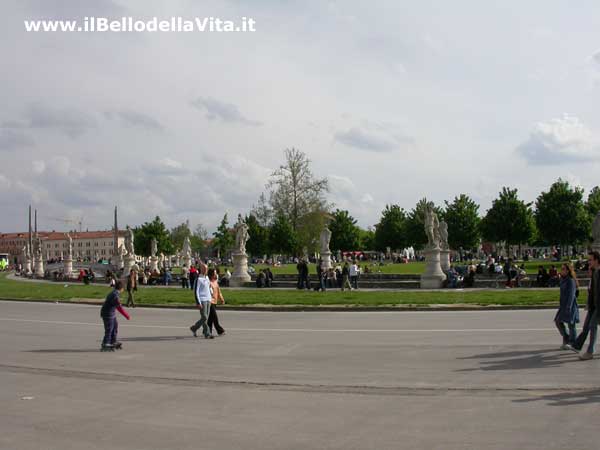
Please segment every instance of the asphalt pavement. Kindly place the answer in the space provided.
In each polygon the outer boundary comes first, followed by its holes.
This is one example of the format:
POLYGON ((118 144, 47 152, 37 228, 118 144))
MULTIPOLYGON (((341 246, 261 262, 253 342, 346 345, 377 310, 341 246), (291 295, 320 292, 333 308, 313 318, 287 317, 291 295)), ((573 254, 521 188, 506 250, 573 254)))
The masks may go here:
POLYGON ((200 317, 196 310, 131 309, 132 321, 120 320, 120 337, 125 349, 110 354, 98 351, 103 331, 98 306, 0 301, 0 449, 354 449, 598 449, 597 412, 600 401, 600 360, 580 362, 575 353, 559 350, 560 339, 552 321, 554 311, 322 312, 315 313, 222 311, 219 317, 228 334, 212 340, 192 337, 188 327, 200 317))

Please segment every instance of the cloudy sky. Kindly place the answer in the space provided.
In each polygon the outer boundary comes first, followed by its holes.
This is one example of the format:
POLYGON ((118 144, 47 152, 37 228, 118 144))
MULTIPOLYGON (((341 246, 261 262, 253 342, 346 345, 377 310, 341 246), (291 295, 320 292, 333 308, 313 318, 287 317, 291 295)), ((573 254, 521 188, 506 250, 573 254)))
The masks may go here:
POLYGON ((479 201, 483 214, 503 185, 517 187, 524 199, 532 200, 560 176, 589 190, 600 183, 600 4, 597 0, 413 1, 387 0, 247 0, 193 1, 103 0, 85 1, 3 1, 0 17, 0 50, 4 58, 0 74, 0 232, 25 230, 27 204, 38 207, 42 229, 63 229, 70 226, 53 219, 84 217, 84 228, 109 228, 114 205, 119 205, 121 224, 136 225, 159 214, 170 227, 187 219, 213 230, 226 211, 232 218, 248 211, 261 193, 270 172, 282 162, 283 148, 295 146, 309 155, 316 173, 331 180, 330 200, 356 217, 363 227, 375 224, 385 203, 396 203, 409 210, 423 195, 439 203, 465 192, 479 201), (80 19, 85 16, 157 18, 210 16, 236 20, 244 16, 256 19, 256 33, 25 33, 23 19, 80 19))

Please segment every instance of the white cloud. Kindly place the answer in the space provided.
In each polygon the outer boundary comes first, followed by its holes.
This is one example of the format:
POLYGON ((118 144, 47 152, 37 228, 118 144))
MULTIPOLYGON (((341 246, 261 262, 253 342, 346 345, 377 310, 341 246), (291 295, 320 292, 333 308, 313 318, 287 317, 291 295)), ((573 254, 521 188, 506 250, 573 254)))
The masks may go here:
POLYGON ((10 180, 4 175, 2 174, 0 174, 0 190, 7 190, 10 188, 11 184, 10 180))
POLYGON ((517 150, 531 165, 541 165, 588 161, 600 157, 600 139, 577 117, 565 114, 562 118, 558 118, 536 124, 527 141, 518 146, 517 150))
POLYGON ((34 174, 38 175, 42 174, 45 170, 46 169, 46 165, 44 161, 42 160, 36 160, 32 161, 32 169, 34 173, 34 174))

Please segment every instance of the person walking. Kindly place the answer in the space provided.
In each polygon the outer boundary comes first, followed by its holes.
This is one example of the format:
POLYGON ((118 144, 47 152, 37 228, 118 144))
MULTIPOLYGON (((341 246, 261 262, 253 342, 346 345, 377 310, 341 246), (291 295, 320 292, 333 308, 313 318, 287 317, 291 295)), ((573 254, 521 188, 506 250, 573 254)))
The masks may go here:
POLYGON ((115 286, 107 296, 101 308, 100 314, 102 318, 105 332, 101 347, 101 351, 113 351, 116 349, 122 349, 122 344, 117 340, 118 330, 118 322, 116 316, 116 311, 123 315, 129 321, 130 317, 126 310, 123 309, 120 300, 120 295, 123 290, 123 286, 122 281, 116 281, 115 286))
POLYGON ((360 273, 360 269, 355 260, 353 263, 350 267, 349 272, 350 281, 351 285, 354 289, 358 289, 358 278, 360 273))
POLYGON ((582 333, 577 338, 573 346, 573 350, 581 351, 589 333, 590 340, 586 351, 579 354, 579 359, 584 360, 589 360, 594 358, 595 348, 597 338, 598 318, 598 313, 600 305, 600 253, 597 251, 591 251, 588 256, 588 261, 590 280, 588 291, 587 312, 583 327, 582 333))
POLYGON ((349 276, 350 270, 349 264, 346 260, 342 269, 342 280, 341 291, 345 291, 346 286, 348 289, 352 290, 352 287, 349 280, 349 276))
POLYGON ((218 279, 218 275, 215 269, 210 268, 207 275, 210 281, 211 291, 211 303, 210 310, 208 318, 208 326, 211 336, 212 334, 213 324, 219 336, 223 336, 226 332, 224 328, 220 325, 216 306, 218 304, 224 304, 225 302, 219 284, 218 279))
POLYGON ((564 263, 561 267, 560 290, 560 304, 559 309, 556 314, 554 320, 556 326, 563 339, 563 343, 560 349, 567 350, 572 350, 577 336, 576 331, 576 325, 579 321, 579 313, 577 301, 577 282, 574 267, 570 264, 564 263), (568 327, 568 334, 565 328, 565 322, 568 327))
POLYGON ((136 266, 133 266, 127 278, 127 287, 128 297, 126 306, 134 308, 136 306, 135 303, 134 294, 137 290, 137 275, 136 266))
POLYGON ((189 270, 185 264, 182 268, 182 273, 181 277, 182 287, 184 289, 189 289, 189 270))
POLYGON ((189 271, 189 277, 190 289, 193 290, 194 290, 195 286, 195 282, 198 276, 198 272, 195 266, 193 265, 192 265, 189 271))
POLYGON ((215 337, 211 335, 208 325, 208 317, 210 313, 211 299, 211 290, 210 281, 207 277, 207 266, 200 262, 199 267, 199 272, 195 282, 195 300, 200 313, 201 318, 193 325, 190 328, 194 336, 197 337, 197 331, 202 327, 204 337, 207 339, 212 339, 215 337))

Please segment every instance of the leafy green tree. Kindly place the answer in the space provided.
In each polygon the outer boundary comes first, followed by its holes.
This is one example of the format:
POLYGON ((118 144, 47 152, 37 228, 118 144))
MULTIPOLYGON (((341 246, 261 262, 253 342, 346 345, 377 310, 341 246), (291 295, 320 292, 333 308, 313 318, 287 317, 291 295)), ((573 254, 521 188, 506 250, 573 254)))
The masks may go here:
POLYGON ((506 254, 509 254, 509 247, 512 245, 519 245, 532 241, 534 230, 534 222, 533 213, 531 210, 531 203, 526 203, 517 196, 517 189, 511 189, 503 187, 497 198, 492 202, 492 206, 484 217, 481 222, 481 232, 484 239, 493 242, 503 242, 506 247, 506 254))
POLYGON ((165 225, 158 215, 152 222, 147 222, 140 226, 133 229, 134 233, 134 249, 137 255, 146 256, 150 256, 151 250, 151 239, 154 237, 157 241, 157 247, 158 253, 163 253, 166 255, 170 255, 174 253, 174 248, 170 238, 170 234, 165 225))
POLYGON ((262 227, 269 227, 273 219, 273 211, 269 204, 264 191, 260 196, 257 204, 252 207, 250 214, 254 216, 262 227))
POLYGON ((235 242, 235 239, 232 232, 228 226, 228 216, 226 212, 218 228, 213 234, 214 238, 213 243, 214 248, 217 249, 220 257, 225 257, 227 253, 233 246, 235 242))
POLYGON ((442 212, 441 208, 435 206, 433 202, 429 201, 426 198, 422 198, 416 205, 407 215, 406 228, 406 234, 407 246, 411 246, 416 250, 423 249, 428 242, 424 227, 425 212, 429 205, 438 214, 438 218, 442 216, 442 212))
POLYGON ((273 253, 277 254, 294 255, 298 250, 298 243, 296 233, 287 218, 282 215, 277 215, 270 229, 269 234, 269 247, 273 253))
POLYGON ((351 216, 350 216, 348 211, 337 209, 333 214, 333 218, 328 226, 331 232, 330 249, 333 251, 351 251, 359 249, 361 235, 361 231, 356 224, 358 222, 351 216))
POLYGON ((375 231, 370 227, 366 230, 362 229, 359 229, 359 244, 358 249, 365 251, 373 251, 376 249, 375 238, 375 231))
POLYGON ((592 219, 600 212, 600 187, 596 186, 589 193, 587 201, 585 205, 588 212, 592 219))
POLYGON ((184 241, 187 236, 191 238, 192 234, 189 225, 187 221, 175 227, 170 230, 170 236, 171 242, 176 250, 181 250, 183 247, 184 241))
POLYGON ((248 227, 248 232, 250 237, 246 245, 247 251, 250 255, 261 256, 269 253, 269 229, 260 224, 256 216, 252 213, 245 217, 245 222, 248 227))
POLYGON ((468 250, 475 249, 478 245, 480 241, 480 218, 478 213, 479 207, 474 201, 465 194, 461 194, 460 196, 456 197, 452 203, 445 201, 446 207, 443 217, 448 226, 448 236, 449 246, 454 249, 461 249, 468 250))
POLYGON ((375 246, 378 251, 385 251, 387 246, 394 250, 400 250, 406 247, 407 242, 406 237, 406 213, 399 205, 386 205, 381 218, 375 229, 375 246))
POLYGON ((298 250, 305 248, 311 253, 320 251, 320 234, 327 222, 330 216, 327 212, 320 210, 316 210, 307 214, 300 219, 299 225, 296 231, 297 246, 298 250))
POLYGON ((540 237, 549 244, 569 245, 582 243, 588 240, 591 229, 591 218, 583 201, 583 189, 576 187, 571 187, 568 182, 559 178, 550 188, 549 192, 543 192, 537 197, 536 205, 535 218, 540 237))
POLYGON ((534 235, 534 217, 531 208, 531 203, 526 203, 518 198, 517 189, 510 189, 504 186, 498 198, 494 200, 491 207, 481 222, 481 231, 484 239, 494 242, 504 242, 506 247, 506 253, 509 254, 509 247, 512 245, 520 245, 531 241, 534 235))

